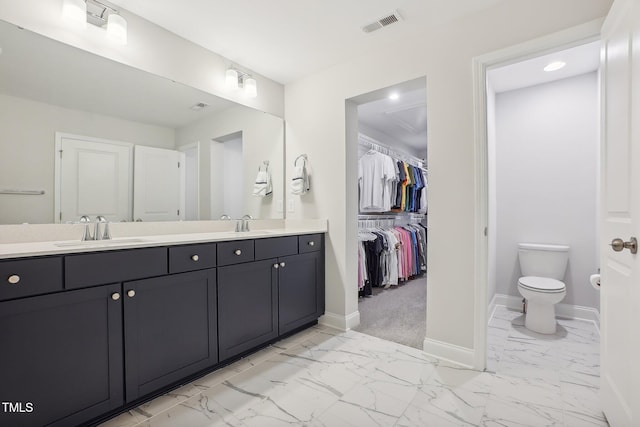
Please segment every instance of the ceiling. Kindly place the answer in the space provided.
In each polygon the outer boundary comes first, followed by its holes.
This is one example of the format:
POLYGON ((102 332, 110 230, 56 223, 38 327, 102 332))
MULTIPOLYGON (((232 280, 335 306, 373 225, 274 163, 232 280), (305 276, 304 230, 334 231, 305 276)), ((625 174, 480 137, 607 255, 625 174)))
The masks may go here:
POLYGON ((380 44, 410 39, 427 28, 444 25, 460 16, 491 7, 502 0, 270 0, 219 1, 202 0, 111 0, 111 2, 195 43, 221 55, 240 65, 280 83, 286 84, 352 58, 355 52, 362 54, 376 50, 380 44), (403 19, 399 22, 367 34, 360 28, 397 10, 403 19))
POLYGON ((525 60, 509 65, 490 70, 487 74, 488 81, 495 92, 498 93, 549 82, 579 75, 598 70, 600 59, 600 40, 586 44, 525 60), (566 63, 565 67, 557 71, 545 72, 543 68, 554 61, 561 61, 566 63))

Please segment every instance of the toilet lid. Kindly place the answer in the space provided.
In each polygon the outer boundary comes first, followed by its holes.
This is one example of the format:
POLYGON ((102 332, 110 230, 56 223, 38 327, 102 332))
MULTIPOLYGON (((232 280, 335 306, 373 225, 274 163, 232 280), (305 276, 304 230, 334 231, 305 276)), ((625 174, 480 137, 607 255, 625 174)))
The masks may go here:
POLYGON ((560 292, 565 290, 565 284, 559 280, 548 278, 532 276, 527 276, 519 278, 519 285, 534 291, 545 292, 560 292))

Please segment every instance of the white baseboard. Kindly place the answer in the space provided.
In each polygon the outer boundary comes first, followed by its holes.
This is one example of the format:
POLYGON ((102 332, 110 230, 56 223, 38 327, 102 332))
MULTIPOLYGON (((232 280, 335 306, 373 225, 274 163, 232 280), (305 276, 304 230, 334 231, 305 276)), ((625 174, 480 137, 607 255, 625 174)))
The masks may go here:
POLYGON ((359 310, 346 316, 328 312, 325 312, 325 314, 319 318, 318 323, 322 325, 326 326, 343 331, 349 330, 359 325, 360 323, 360 315, 359 310))
MULTIPOLYGON (((599 328, 600 320, 600 314, 598 310, 594 308, 568 304, 558 303, 555 308, 557 317, 572 319, 591 321, 595 323, 599 328)), ((498 305, 504 306, 511 309, 518 310, 522 310, 522 297, 502 294, 496 294, 489 305, 488 312, 489 314, 488 319, 490 319, 494 309, 498 305)))
POLYGON ((466 348, 432 339, 425 338, 423 344, 423 351, 429 355, 444 360, 469 368, 473 368, 475 357, 475 353, 473 349, 466 348))

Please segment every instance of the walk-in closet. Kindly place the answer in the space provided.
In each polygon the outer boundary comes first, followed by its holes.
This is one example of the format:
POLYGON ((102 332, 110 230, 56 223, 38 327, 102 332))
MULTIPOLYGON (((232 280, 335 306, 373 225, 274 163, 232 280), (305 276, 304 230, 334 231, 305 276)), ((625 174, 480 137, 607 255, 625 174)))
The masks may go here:
POLYGON ((355 330, 371 335, 417 348, 422 348, 426 328, 427 214, 428 169, 427 164, 427 124, 425 79, 418 79, 378 91, 362 98, 363 102, 358 102, 358 164, 353 166, 358 168, 358 281, 353 290, 358 293, 358 308, 360 315, 360 324, 355 330))

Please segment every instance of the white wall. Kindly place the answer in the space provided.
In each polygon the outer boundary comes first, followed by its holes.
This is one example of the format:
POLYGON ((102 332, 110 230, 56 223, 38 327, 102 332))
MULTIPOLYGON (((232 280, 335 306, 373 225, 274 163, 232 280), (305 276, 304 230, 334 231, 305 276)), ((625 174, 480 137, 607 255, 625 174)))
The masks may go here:
POLYGON ((258 94, 257 98, 248 98, 238 91, 230 91, 225 88, 225 70, 232 65, 231 61, 200 46, 186 40, 126 10, 119 8, 121 15, 128 21, 128 44, 120 45, 111 41, 106 37, 103 29, 88 24, 86 30, 79 30, 71 27, 61 19, 61 10, 62 0, 0 0, 0 19, 54 39, 113 60, 187 85, 236 102, 240 104, 250 106, 282 117, 284 109, 282 85, 253 72, 250 74, 257 80, 258 94))
POLYGON ((475 240, 482 237, 475 234, 474 111, 472 61, 474 57, 570 27, 606 15, 610 1, 592 0, 567 0, 559 2, 553 0, 519 1, 510 0, 497 3, 495 7, 441 26, 425 27, 422 33, 414 35, 404 43, 390 45, 381 42, 376 52, 359 56, 285 86, 285 110, 288 160, 306 152, 313 170, 313 187, 310 194, 295 197, 296 212, 286 214, 288 218, 328 218, 330 227, 326 244, 327 318, 335 324, 350 327, 357 321, 357 189, 353 165, 357 160, 357 150, 347 142, 346 112, 353 114, 353 106, 344 101, 361 94, 426 75, 429 134, 429 216, 427 322, 427 341, 436 345, 440 342, 465 354, 472 354, 474 345, 474 320, 475 240))
POLYGON ((223 167, 224 179, 221 183, 223 187, 224 198, 223 211, 233 218, 241 218, 245 213, 243 192, 237 190, 244 187, 243 158, 243 141, 241 137, 237 139, 230 140, 223 143, 223 167))
POLYGON ((55 132, 61 132, 103 138, 162 148, 175 148, 175 134, 174 129, 140 123, 78 110, 74 110, 20 98, 0 94, 0 133, 3 139, 0 145, 0 187, 7 188, 46 190, 43 196, 3 195, 0 205, 0 224, 35 223, 54 223, 54 172, 55 132))
POLYGON ((587 74, 533 87, 501 93, 496 95, 496 154, 497 244, 496 248, 497 270, 497 293, 518 296, 517 279, 521 276, 517 254, 517 242, 566 244, 570 246, 570 257, 565 279, 567 294, 562 303, 599 308, 599 293, 589 285, 589 275, 595 273, 598 267, 597 246, 597 195, 599 143, 599 105, 597 72, 587 74))
POLYGON ((236 191, 243 196, 245 212, 256 218, 283 218, 283 213, 278 202, 284 199, 284 124, 281 118, 242 106, 238 106, 208 116, 190 125, 177 130, 176 137, 179 146, 201 141, 200 198, 200 219, 218 219, 223 212, 219 203, 214 202, 224 200, 224 190, 215 183, 224 180, 222 164, 215 160, 224 158, 224 145, 210 140, 242 132, 243 156, 243 181, 242 188, 235 187, 236 191), (266 160, 270 162, 269 169, 272 174, 273 194, 266 197, 257 197, 252 195, 253 187, 259 166, 266 160))

